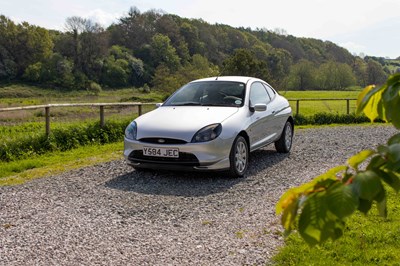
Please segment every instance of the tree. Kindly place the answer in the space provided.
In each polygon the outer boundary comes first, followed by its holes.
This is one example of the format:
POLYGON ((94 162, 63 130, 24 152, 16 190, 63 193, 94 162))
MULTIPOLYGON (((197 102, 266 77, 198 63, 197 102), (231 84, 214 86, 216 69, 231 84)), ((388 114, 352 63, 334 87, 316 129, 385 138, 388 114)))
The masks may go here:
POLYGON ((180 63, 180 59, 177 54, 175 48, 171 45, 171 41, 170 40, 167 36, 160 34, 155 34, 152 39, 151 46, 152 50, 151 50, 154 66, 157 66, 161 64, 164 64, 169 68, 174 71, 175 70, 179 67, 180 63))
MULTIPOLYGON (((342 235, 345 224, 345 218, 351 215, 357 210, 367 214, 375 201, 381 217, 387 215, 385 190, 384 183, 396 191, 400 191, 400 133, 397 133, 388 140, 386 145, 381 145, 375 150, 370 149, 362 151, 347 160, 347 164, 335 167, 305 184, 289 190, 283 194, 276 207, 277 214, 281 214, 282 225, 288 233, 296 228, 304 240, 311 246, 322 243, 329 239, 335 240, 342 235), (367 165, 365 169, 360 167, 363 163, 367 165)), ((377 118, 391 122, 396 128, 400 130, 400 117, 397 113, 400 109, 400 73, 390 77, 382 87, 368 86, 360 93, 357 103, 357 113, 364 112, 372 121, 377 118)))
POLYGON ((383 69, 382 65, 378 62, 372 59, 369 59, 367 65, 367 76, 368 84, 383 84, 387 76, 383 69))
POLYGON ((251 51, 246 49, 237 49, 232 56, 227 58, 223 63, 223 67, 222 72, 223 75, 234 75, 251 76, 261 78, 259 79, 269 80, 270 76, 266 63, 256 58, 255 54, 251 51))
POLYGON ((67 30, 69 36, 72 40, 72 54, 74 65, 74 72, 81 72, 91 80, 98 80, 101 70, 100 58, 106 54, 107 38, 103 28, 97 23, 95 23, 89 19, 74 16, 66 19, 65 27, 67 30))
POLYGON ((102 78, 102 82, 106 85, 112 87, 118 87, 125 86, 129 85, 140 86, 144 84, 142 78, 144 74, 144 66, 142 61, 134 57, 129 49, 121 46, 113 45, 109 50, 109 56, 104 60, 102 78))
POLYGON ((300 60, 298 63, 293 66, 292 66, 288 79, 288 85, 287 85, 289 89, 300 90, 304 90, 311 89, 315 88, 315 84, 316 82, 315 78, 316 74, 316 69, 313 63, 309 61, 305 60, 300 60))
POLYGON ((357 84, 364 87, 367 86, 367 78, 368 80, 367 73, 367 65, 365 61, 359 57, 357 56, 355 56, 353 61, 352 68, 357 80, 357 84))
POLYGON ((6 77, 9 79, 18 78, 22 76, 26 67, 32 64, 45 60, 51 56, 53 47, 53 43, 47 30, 43 28, 31 25, 26 22, 17 25, 14 22, 2 15, 1 14, 0 19, 0 77, 6 77))
POLYGON ((155 72, 154 79, 154 85, 155 89, 166 92, 171 93, 186 83, 196 79, 213 76, 219 75, 218 67, 212 64, 204 57, 198 54, 194 54, 192 58, 191 62, 186 64, 178 69, 177 71, 173 72, 165 65, 162 64, 158 66, 155 72))
POLYGON ((27 67, 24 74, 24 78, 29 81, 37 82, 59 87, 66 89, 76 89, 81 87, 77 87, 76 81, 73 72, 73 64, 72 60, 64 57, 58 53, 53 53, 51 57, 46 60, 45 61, 33 64, 27 67))
POLYGON ((318 87, 325 90, 342 90, 352 85, 356 85, 356 80, 352 70, 350 66, 346 64, 330 61, 323 64, 319 67, 318 72, 318 87))

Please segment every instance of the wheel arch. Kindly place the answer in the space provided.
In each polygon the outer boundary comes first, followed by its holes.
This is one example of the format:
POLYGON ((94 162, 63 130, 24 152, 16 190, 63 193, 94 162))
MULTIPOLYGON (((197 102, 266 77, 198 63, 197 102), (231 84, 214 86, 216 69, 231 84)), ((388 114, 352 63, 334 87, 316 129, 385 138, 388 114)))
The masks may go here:
POLYGON ((239 132, 238 137, 239 135, 242 136, 246 141, 248 150, 250 151, 250 139, 246 131, 245 130, 241 130, 243 131, 239 132))
POLYGON ((291 116, 286 120, 289 121, 291 124, 293 129, 294 127, 294 120, 292 116, 291 116))

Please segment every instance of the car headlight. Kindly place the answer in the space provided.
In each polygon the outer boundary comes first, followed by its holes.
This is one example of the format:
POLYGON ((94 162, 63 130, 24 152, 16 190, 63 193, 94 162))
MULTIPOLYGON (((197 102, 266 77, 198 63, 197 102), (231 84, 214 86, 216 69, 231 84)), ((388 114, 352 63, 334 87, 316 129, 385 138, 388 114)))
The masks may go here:
POLYGON ((137 125, 135 121, 134 121, 130 123, 125 130, 125 136, 127 139, 136 140, 137 134, 137 125))
POLYGON ((191 141, 192 143, 201 142, 205 142, 213 140, 219 136, 222 131, 222 125, 220 124, 212 124, 201 129, 195 134, 191 141))

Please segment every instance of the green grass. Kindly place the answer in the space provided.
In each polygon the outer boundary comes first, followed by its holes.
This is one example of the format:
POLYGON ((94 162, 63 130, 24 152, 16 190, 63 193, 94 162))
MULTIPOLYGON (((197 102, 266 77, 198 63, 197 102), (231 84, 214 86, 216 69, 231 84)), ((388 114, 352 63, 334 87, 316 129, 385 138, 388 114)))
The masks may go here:
POLYGON ((63 172, 91 165, 97 164, 122 158, 123 143, 120 142, 102 145, 92 145, 78 148, 64 152, 55 152, 11 162, 0 162, 0 186, 15 185, 23 183, 30 180, 47 176, 59 174, 63 172))
POLYGON ((378 216, 375 205, 372 210, 367 216, 357 213, 348 219, 346 223, 346 229, 343 237, 334 242, 331 241, 317 247, 311 248, 301 239, 297 233, 290 235, 285 242, 285 246, 281 248, 278 254, 273 258, 274 264, 279 265, 382 265, 400 265, 400 207, 398 203, 398 195, 390 189, 388 190, 388 219, 378 216))
POLYGON ((78 91, 69 91, 45 88, 20 84, 15 84, 11 85, 0 86, 0 107, 18 106, 66 102, 70 103, 87 102, 122 102, 127 101, 156 102, 162 102, 166 95, 167 94, 154 91, 149 92, 151 93, 146 93, 140 92, 140 89, 136 88, 106 89, 102 91, 97 95, 91 94, 84 90, 78 91))
MULTIPOLYGON (((330 100, 324 101, 303 101, 303 100, 299 102, 299 114, 305 116, 309 116, 318 113, 323 113, 323 112, 339 114, 347 114, 347 102, 344 100, 334 101, 330 100)), ((322 99, 326 98, 351 99, 357 99, 358 95, 361 92, 357 90, 355 91, 284 91, 279 93, 289 99, 322 99)), ((353 100, 349 102, 350 104, 350 113, 354 113, 356 108, 356 102, 357 101, 353 100)), ((296 113, 296 101, 289 101, 294 113, 296 113)))
POLYGON ((311 98, 315 99, 328 98, 357 98, 360 91, 358 90, 354 90, 356 91, 280 91, 279 93, 287 98, 311 98))

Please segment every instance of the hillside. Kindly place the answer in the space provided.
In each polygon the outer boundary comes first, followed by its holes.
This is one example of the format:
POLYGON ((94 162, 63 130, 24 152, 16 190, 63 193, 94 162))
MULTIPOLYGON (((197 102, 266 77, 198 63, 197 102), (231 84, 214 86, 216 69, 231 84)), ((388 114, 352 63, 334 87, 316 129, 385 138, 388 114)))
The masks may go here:
POLYGON ((0 83, 22 81, 65 90, 84 89, 95 91, 108 87, 112 88, 132 86, 137 87, 148 86, 153 89, 170 92, 192 79, 215 75, 248 75, 262 78, 279 88, 304 90, 309 89, 342 90, 355 85, 380 84, 395 69, 391 67, 384 68, 384 64, 378 58, 353 56, 345 49, 331 42, 308 38, 301 38, 263 29, 235 28, 228 25, 216 24, 212 25, 200 19, 189 19, 152 10, 142 13, 137 8, 131 8, 127 15, 106 29, 90 20, 77 17, 66 18, 65 32, 52 31, 25 23, 17 24, 5 16, 0 17, 0 83))

